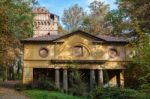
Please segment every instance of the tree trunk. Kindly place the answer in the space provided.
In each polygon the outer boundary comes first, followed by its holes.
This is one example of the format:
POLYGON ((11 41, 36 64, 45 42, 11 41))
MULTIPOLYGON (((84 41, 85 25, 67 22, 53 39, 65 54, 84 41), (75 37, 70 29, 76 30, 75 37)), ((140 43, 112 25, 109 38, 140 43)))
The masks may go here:
POLYGON ((7 81, 7 66, 4 66, 3 79, 4 82, 7 81))

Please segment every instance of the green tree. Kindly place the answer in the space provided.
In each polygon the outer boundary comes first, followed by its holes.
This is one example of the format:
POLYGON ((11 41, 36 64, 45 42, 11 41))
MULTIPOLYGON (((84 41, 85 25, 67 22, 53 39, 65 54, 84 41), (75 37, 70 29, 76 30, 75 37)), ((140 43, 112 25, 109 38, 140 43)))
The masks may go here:
POLYGON ((130 33, 135 35, 131 37, 135 39, 132 39, 131 43, 133 47, 136 52, 136 54, 133 59, 131 66, 129 66, 130 71, 134 71, 134 77, 134 78, 130 76, 129 77, 130 73, 131 73, 132 76, 133 72, 128 72, 129 73, 128 77, 132 79, 133 80, 137 81, 137 86, 136 86, 132 84, 132 86, 137 87, 135 88, 139 87, 141 88, 149 91, 150 87, 150 60, 149 62, 150 56, 150 51, 149 53, 150 47, 150 42, 149 44, 150 39, 149 35, 150 31, 150 26, 149 28, 150 21, 149 23, 150 17, 149 18, 150 10, 150 1, 148 0, 118 0, 117 2, 119 5, 119 10, 123 11, 123 12, 127 17, 130 22, 128 23, 131 27, 131 29, 130 33))
POLYGON ((115 35, 120 36, 126 35, 127 36, 128 36, 127 33, 124 32, 128 32, 130 29, 130 25, 131 27, 130 21, 125 20, 127 19, 127 18, 126 14, 121 10, 119 9, 115 9, 117 10, 112 10, 107 14, 106 19, 110 24, 111 24, 112 28, 111 34, 117 36, 115 35))
POLYGON ((81 7, 77 4, 74 5, 67 9, 65 9, 62 17, 62 21, 66 28, 66 29, 70 31, 75 30, 80 28, 82 21, 83 16, 85 16, 85 12, 84 12, 82 7, 81 7))
POLYGON ((84 18, 82 26, 85 31, 92 33, 95 35, 100 34, 110 34, 112 28, 111 26, 106 19, 106 16, 109 10, 109 6, 100 1, 95 1, 97 0, 93 1, 94 2, 90 3, 89 7, 90 11, 89 15, 85 17, 84 18))
POLYGON ((33 18, 31 5, 32 1, 28 0, 1 0, 0 3, 0 16, 1 14, 0 21, 0 60, 1 58, 0 63, 1 64, 0 66, 3 67, 3 71, 6 72, 2 74, 4 74, 4 77, 7 81, 7 72, 10 65, 14 63, 19 56, 20 58, 21 49, 21 45, 19 40, 22 39, 32 36, 32 22, 33 18))
POLYGON ((131 28, 130 33, 134 34, 134 37, 135 35, 137 39, 139 36, 139 35, 136 31, 134 27, 135 21, 138 21, 135 23, 138 23, 138 25, 141 31, 145 33, 150 33, 150 20, 149 22, 150 18, 149 16, 150 12, 150 1, 148 0, 117 0, 117 4, 119 5, 119 10, 123 11, 123 12, 126 16, 128 19, 129 22, 130 20, 131 28))

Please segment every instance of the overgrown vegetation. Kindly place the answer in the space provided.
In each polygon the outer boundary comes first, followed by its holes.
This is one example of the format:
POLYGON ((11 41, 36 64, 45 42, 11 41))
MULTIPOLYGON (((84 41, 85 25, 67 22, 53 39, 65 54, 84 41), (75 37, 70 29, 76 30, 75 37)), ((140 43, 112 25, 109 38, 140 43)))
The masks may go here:
POLYGON ((54 82, 49 79, 47 78, 49 77, 40 77, 37 82, 33 83, 31 86, 31 88, 35 89, 39 89, 52 91, 56 91, 61 90, 57 88, 54 82))
POLYGON ((89 99, 149 99, 150 97, 150 95, 142 92, 138 92, 138 91, 132 89, 118 88, 103 88, 97 87, 92 93, 91 91, 91 95, 89 99))
MULTIPOLYGON (((127 72, 127 78, 128 84, 126 85, 130 88, 138 89, 142 90, 146 92, 149 92, 150 88, 150 60, 149 62, 150 56, 150 35, 150 31, 148 23, 149 24, 150 22, 147 20, 150 20, 149 13, 150 15, 150 10, 149 12, 150 6, 149 7, 150 3, 148 0, 137 0, 133 1, 129 0, 118 0, 119 8, 120 12, 121 10, 124 15, 127 15, 123 18, 126 19, 127 25, 129 25, 129 27, 127 28, 123 27, 124 30, 128 31, 127 35, 130 39, 130 43, 132 47, 135 52, 135 54, 131 61, 128 65, 127 72)), ((122 20, 121 22, 123 22, 122 20)))
POLYGON ((23 91, 27 89, 27 85, 21 83, 17 83, 15 86, 15 89, 18 91, 23 91))
POLYGON ((24 94, 32 99, 83 99, 85 98, 81 98, 76 96, 69 95, 59 92, 50 91, 38 90, 28 90, 24 92, 24 94))
POLYGON ((71 69, 71 73, 69 79, 70 77, 69 82, 70 80, 70 86, 71 86, 69 90, 69 92, 73 94, 73 95, 80 96, 86 96, 87 94, 87 90, 86 85, 83 80, 84 78, 84 74, 80 73, 79 71, 75 69, 71 69))

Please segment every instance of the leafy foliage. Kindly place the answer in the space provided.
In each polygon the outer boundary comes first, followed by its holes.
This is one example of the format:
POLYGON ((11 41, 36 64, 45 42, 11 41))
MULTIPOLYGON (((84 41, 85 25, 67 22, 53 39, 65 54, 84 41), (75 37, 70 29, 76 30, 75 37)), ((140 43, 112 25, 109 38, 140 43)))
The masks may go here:
POLYGON ((109 34, 110 34, 112 28, 109 23, 108 23, 106 19, 106 15, 107 15, 109 10, 109 6, 100 1, 94 0, 96 1, 94 1, 89 5, 90 13, 85 19, 84 21, 83 19, 83 24, 84 30, 90 32, 88 33, 93 33, 94 35, 101 34, 106 34, 104 35, 109 34))
POLYGON ((77 29, 79 29, 80 25, 81 25, 82 19, 85 14, 85 12, 84 12, 82 7, 80 7, 76 4, 67 9, 65 9, 63 14, 62 21, 66 27, 67 29, 67 30, 71 31, 77 29))
POLYGON ((11 64, 13 64, 21 55, 21 45, 19 40, 24 38, 29 37, 32 35, 32 19, 33 21, 32 9, 30 6, 31 2, 32 3, 30 0, 21 1, 23 0, 1 0, 0 3, 0 15, 1 13, 0 22, 0 60, 0 65, 3 69, 4 72, 5 70, 5 77, 3 78, 7 78, 7 70, 11 64))
POLYGON ((122 88, 124 89, 120 88, 101 88, 97 87, 91 94, 91 95, 90 99, 149 99, 150 98, 147 94, 140 92, 130 89, 126 89, 122 88))
POLYGON ((123 35, 126 34, 130 39, 130 43, 132 46, 133 50, 135 50, 136 54, 132 60, 132 62, 128 64, 128 66, 126 76, 127 76, 126 81, 131 81, 126 83, 130 88, 134 88, 138 89, 141 88, 146 91, 149 91, 150 87, 149 88, 150 79, 149 81, 150 65, 150 60, 149 62, 150 56, 150 52, 149 54, 150 46, 149 42, 150 40, 149 32, 150 34, 150 29, 148 24, 150 23, 148 20, 150 20, 149 13, 150 13, 149 8, 150 10, 150 4, 149 0, 117 0, 117 3, 119 6, 118 10, 111 11, 107 16, 107 18, 114 28, 113 29, 114 34, 121 35, 119 34, 123 35))
POLYGON ((71 73, 69 79, 70 77, 69 81, 70 79, 71 88, 69 90, 70 92, 77 96, 86 96, 87 91, 86 86, 83 80, 84 79, 84 75, 79 72, 78 70, 72 69, 71 73))
POLYGON ((129 32, 130 30, 130 26, 131 28, 130 22, 127 17, 125 13, 121 10, 119 9, 115 9, 117 10, 112 10, 107 14, 106 19, 109 23, 110 25, 111 23, 112 29, 111 34, 115 36, 121 36, 125 35, 125 32, 129 32))
POLYGON ((79 6, 76 4, 67 9, 65 9, 63 14, 62 21, 67 29, 67 30, 71 31, 73 30, 80 29, 88 32, 94 34, 92 35, 103 34, 110 34, 112 29, 111 25, 110 25, 106 19, 107 14, 109 10, 109 9, 108 5, 107 5, 102 2, 96 0, 94 1, 89 5, 90 13, 88 14, 85 12, 84 12, 83 8, 79 6))
POLYGON ((142 31, 146 33, 149 33, 150 31, 150 26, 149 28, 150 21, 149 23, 150 17, 149 18, 150 10, 149 12, 150 8, 150 1, 148 0, 141 0, 143 1, 139 0, 133 0, 135 1, 131 0, 118 0, 118 2, 117 2, 119 5, 120 10, 122 10, 127 16, 128 14, 128 16, 131 20, 132 21, 136 18, 139 24, 139 26, 141 30, 142 31))
POLYGON ((47 90, 54 90, 52 91, 57 90, 59 89, 55 86, 55 83, 51 81, 51 80, 46 77, 42 77, 44 76, 40 77, 36 83, 37 84, 33 83, 31 87, 33 88, 47 90))

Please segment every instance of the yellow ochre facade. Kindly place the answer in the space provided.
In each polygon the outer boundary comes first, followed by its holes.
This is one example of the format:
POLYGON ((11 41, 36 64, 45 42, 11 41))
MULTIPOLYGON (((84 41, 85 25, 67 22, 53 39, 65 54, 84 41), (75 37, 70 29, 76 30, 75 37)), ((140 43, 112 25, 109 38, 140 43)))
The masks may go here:
POLYGON ((87 33, 79 30, 68 34, 56 37, 56 34, 53 38, 53 35, 49 35, 21 40, 24 45, 24 55, 23 76, 23 83, 26 84, 30 84, 34 82, 34 69, 39 69, 39 71, 43 69, 49 69, 49 70, 53 69, 53 76, 55 84, 59 87, 61 82, 63 85, 63 87, 66 91, 68 88, 68 74, 69 76, 68 70, 69 68, 73 68, 83 71, 81 70, 89 71, 89 77, 87 76, 89 78, 89 82, 92 88, 93 79, 98 85, 103 86, 124 86, 124 72, 125 66, 128 61, 128 53, 126 46, 128 43, 127 41, 113 37, 101 36, 94 36, 89 33, 87 33), (106 83, 104 83, 104 71, 108 73, 109 81, 106 83), (62 76, 63 81, 60 81, 61 77, 61 75, 64 75, 62 76), (44 57, 40 55, 41 54, 45 55, 44 57))

